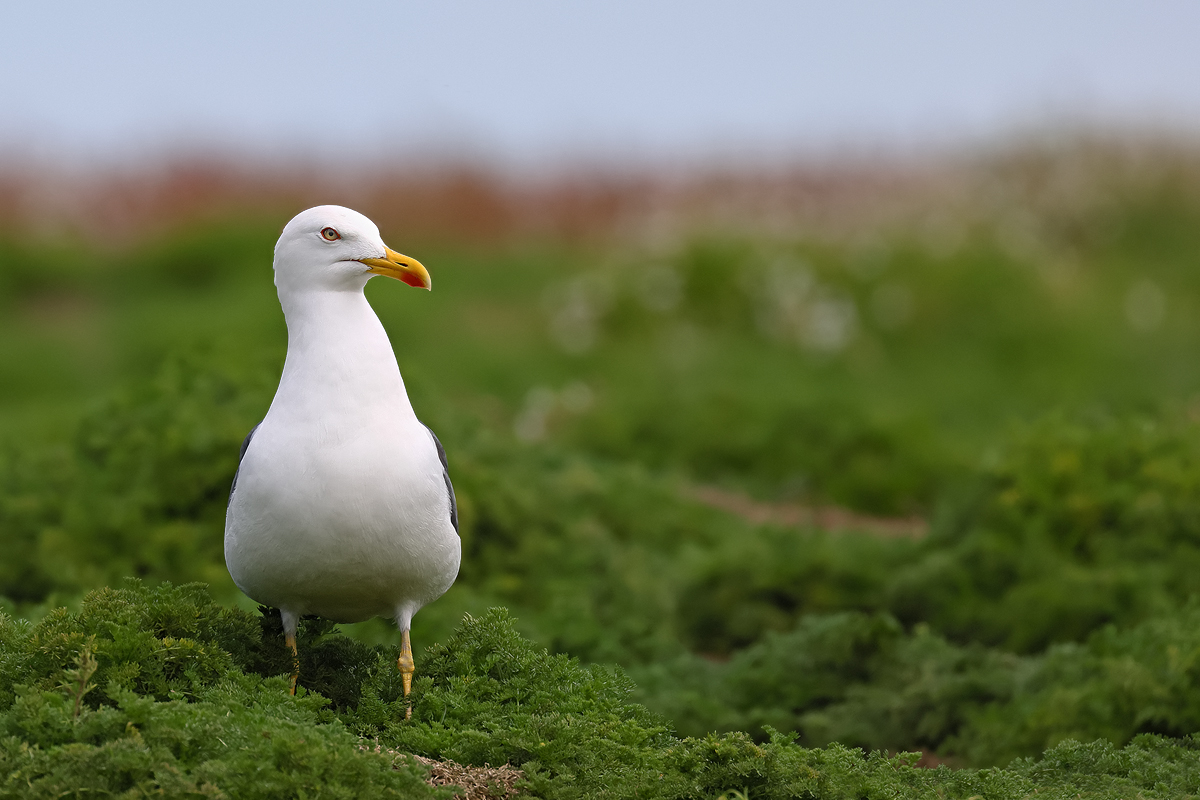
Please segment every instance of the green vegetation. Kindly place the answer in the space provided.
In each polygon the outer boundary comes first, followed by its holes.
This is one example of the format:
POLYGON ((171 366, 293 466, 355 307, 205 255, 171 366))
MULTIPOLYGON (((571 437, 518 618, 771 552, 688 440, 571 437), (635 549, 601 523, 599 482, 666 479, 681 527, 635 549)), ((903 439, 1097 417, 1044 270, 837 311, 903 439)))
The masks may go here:
POLYGON ((660 717, 629 701, 632 684, 617 667, 583 666, 565 655, 552 655, 519 636, 503 609, 465 620, 446 643, 429 649, 414 689, 415 717, 405 722, 395 648, 365 647, 313 621, 303 625, 300 645, 310 690, 289 698, 280 672, 289 659, 278 638, 278 617, 217 607, 199 586, 147 588, 133 581, 121 590, 103 589, 88 595, 77 615, 58 609, 36 625, 0 617, 0 686, 13 687, 0 697, 0 797, 34 798, 96 794, 219 797, 413 797, 438 795, 420 782, 422 767, 386 755, 386 749, 470 763, 509 762, 523 767, 527 792, 544 797, 682 798, 713 797, 733 789, 751 797, 1009 798, 1038 791, 1039 796, 1152 797, 1190 797, 1200 779, 1199 741, 1143 735, 1126 747, 1070 742, 1051 749, 1040 762, 1021 760, 1004 770, 917 769, 912 766, 918 754, 865 754, 840 745, 807 750, 768 728, 768 740, 757 744, 743 732, 678 739, 660 717), (361 690, 347 696, 347 675, 361 690))
POLYGON ((376 280, 368 291, 392 337, 415 407, 446 444, 460 507, 465 564, 454 589, 415 618, 418 672, 413 723, 403 722, 390 625, 304 623, 302 696, 287 699, 277 616, 256 614, 225 574, 220 533, 240 440, 267 408, 286 344, 268 265, 278 221, 208 224, 82 262, 65 248, 8 235, 0 248, 0 609, 0 776, 0 798, 84 792, 301 796, 323 786, 330 796, 421 795, 421 770, 360 749, 362 739, 431 758, 521 765, 534 796, 699 797, 1028 796, 1200 796, 1193 735, 1200 727, 1200 277, 1200 168, 1179 154, 1128 157, 1068 151, 1000 164, 975 177, 974 201, 913 211, 911 222, 860 230, 852 238, 735 234, 682 237, 672 248, 514 241, 495 246, 390 243, 427 263, 439 287, 430 296, 376 280), (782 508, 837 505, 862 515, 924 517, 930 524, 922 538, 756 521, 704 505, 694 489, 708 485, 782 508), (916 751, 961 768, 915 769, 916 751))

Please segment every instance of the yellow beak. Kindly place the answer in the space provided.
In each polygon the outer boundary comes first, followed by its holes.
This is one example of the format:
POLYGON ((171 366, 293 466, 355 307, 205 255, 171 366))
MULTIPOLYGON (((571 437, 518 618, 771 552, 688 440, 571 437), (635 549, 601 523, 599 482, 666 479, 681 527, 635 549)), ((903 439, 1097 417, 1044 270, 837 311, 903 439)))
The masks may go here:
POLYGON ((419 261, 385 247, 385 258, 363 258, 358 260, 369 267, 368 272, 397 279, 413 287, 431 290, 431 279, 427 270, 419 261))

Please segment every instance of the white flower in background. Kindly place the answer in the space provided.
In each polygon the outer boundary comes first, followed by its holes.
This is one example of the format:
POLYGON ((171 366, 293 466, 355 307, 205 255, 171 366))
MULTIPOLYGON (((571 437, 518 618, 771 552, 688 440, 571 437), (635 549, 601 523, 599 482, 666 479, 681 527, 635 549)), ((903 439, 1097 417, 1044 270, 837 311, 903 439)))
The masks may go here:
POLYGON ((803 324, 810 294, 815 282, 810 269, 802 262, 780 259, 771 264, 759 289, 759 307, 757 319, 760 330, 770 338, 795 340, 797 332, 803 324))
POLYGON ((549 287, 543 296, 543 305, 550 318, 550 331, 555 341, 568 353, 581 354, 593 348, 598 341, 600 319, 611 304, 611 290, 606 282, 600 276, 590 275, 576 278, 566 283, 549 287))
POLYGON ((535 442, 545 439, 549 431, 550 420, 556 410, 560 409, 571 414, 583 414, 593 406, 595 399, 591 388, 582 381, 574 381, 558 392, 546 386, 535 386, 527 393, 522 407, 514 420, 513 427, 514 435, 523 442, 535 442))
POLYGON ((790 260, 778 260, 770 266, 760 289, 758 323, 761 330, 772 338, 793 342, 807 349, 830 354, 843 349, 853 338, 856 332, 858 317, 856 305, 852 299, 820 283, 806 263, 790 260))
POLYGON ((535 442, 544 439, 547 433, 549 417, 553 411, 556 403, 555 391, 547 387, 537 385, 528 391, 522 408, 514 421, 513 431, 517 438, 526 442, 535 442))
POLYGON ((802 332, 802 341, 811 349, 826 353, 839 351, 847 345, 855 333, 857 318, 856 306, 850 298, 830 297, 814 301, 809 307, 806 322, 802 332))
POLYGON ((1153 281, 1143 278, 1134 283, 1127 292, 1124 307, 1126 318, 1130 326, 1136 331, 1144 333, 1153 331, 1160 327, 1165 318, 1167 298, 1163 290, 1153 281))

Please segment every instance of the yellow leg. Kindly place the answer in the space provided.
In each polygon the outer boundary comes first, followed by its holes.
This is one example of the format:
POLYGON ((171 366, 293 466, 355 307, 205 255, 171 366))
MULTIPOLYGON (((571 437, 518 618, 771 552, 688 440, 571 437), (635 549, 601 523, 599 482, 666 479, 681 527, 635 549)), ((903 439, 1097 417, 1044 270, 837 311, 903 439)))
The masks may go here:
MULTIPOLYGON (((415 667, 411 649, 409 630, 403 630, 402 635, 402 650, 398 662, 398 667, 401 673, 405 698, 409 696, 411 688, 412 676, 415 671, 415 667)), ((406 709, 406 719, 411 719, 411 702, 409 702, 406 709)))
POLYGON ((295 695, 300 668, 299 664, 298 651, 295 636, 292 634, 286 634, 286 643, 292 654, 293 660, 293 671, 290 681, 290 690, 289 694, 293 696, 295 695))

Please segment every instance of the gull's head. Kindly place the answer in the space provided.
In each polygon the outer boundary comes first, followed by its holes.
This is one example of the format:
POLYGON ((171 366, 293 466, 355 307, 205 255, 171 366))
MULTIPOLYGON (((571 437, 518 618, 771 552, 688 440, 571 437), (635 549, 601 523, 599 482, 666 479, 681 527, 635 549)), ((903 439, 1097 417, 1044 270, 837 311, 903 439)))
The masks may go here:
POLYGON ((342 206, 326 205, 308 209, 295 216, 285 227, 276 245, 274 257, 275 285, 282 291, 333 291, 360 290, 371 277, 382 275, 395 278, 415 287, 431 289, 429 273, 420 262, 390 249, 383 243, 377 226, 364 215, 342 206))

